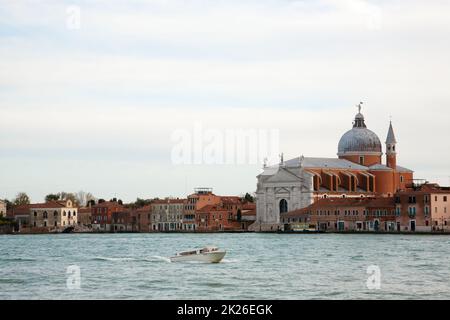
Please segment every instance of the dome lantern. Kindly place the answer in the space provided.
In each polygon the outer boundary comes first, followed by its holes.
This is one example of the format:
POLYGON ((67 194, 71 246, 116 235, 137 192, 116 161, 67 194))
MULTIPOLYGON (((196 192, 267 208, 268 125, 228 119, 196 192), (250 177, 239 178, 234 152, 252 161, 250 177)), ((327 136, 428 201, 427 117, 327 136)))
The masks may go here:
POLYGON ((379 163, 381 163, 382 149, 382 144, 379 138, 375 133, 368 129, 365 123, 365 119, 361 111, 362 102, 358 106, 359 111, 355 118, 352 129, 345 133, 340 140, 338 148, 338 156, 360 164, 369 165, 379 163))

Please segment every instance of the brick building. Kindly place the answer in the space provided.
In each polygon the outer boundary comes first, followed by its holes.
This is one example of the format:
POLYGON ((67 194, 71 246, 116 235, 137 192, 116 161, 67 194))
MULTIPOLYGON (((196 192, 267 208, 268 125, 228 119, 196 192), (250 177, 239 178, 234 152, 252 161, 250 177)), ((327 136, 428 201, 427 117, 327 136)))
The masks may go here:
POLYGON ((112 231, 111 227, 112 221, 112 215, 116 212, 120 212, 124 211, 124 207, 115 201, 108 201, 99 203, 91 207, 91 214, 92 226, 94 230, 99 231, 112 231))
POLYGON ((151 217, 152 211, 152 205, 148 205, 141 208, 131 210, 130 214, 131 216, 132 231, 139 232, 151 232, 152 230, 152 221, 151 217))
POLYGON ((399 191, 392 197, 364 198, 332 198, 320 199, 308 207, 282 214, 281 220, 284 230, 314 229, 320 231, 344 232, 363 231, 372 232, 450 232, 450 202, 450 187, 441 187, 436 184, 425 183, 421 185, 414 184, 404 190, 399 191))

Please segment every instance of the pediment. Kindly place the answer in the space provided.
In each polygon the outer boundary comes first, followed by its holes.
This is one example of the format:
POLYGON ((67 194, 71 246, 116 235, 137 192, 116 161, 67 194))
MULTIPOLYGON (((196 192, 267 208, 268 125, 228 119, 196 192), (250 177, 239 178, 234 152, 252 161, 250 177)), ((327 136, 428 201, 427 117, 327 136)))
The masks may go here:
POLYGON ((275 194, 279 195, 282 194, 290 194, 290 192, 287 188, 283 187, 279 187, 281 188, 276 188, 275 190, 275 194))
POLYGON ((270 183, 279 182, 300 182, 301 180, 302 179, 293 173, 283 168, 281 168, 277 173, 265 181, 268 182, 272 182, 270 183))

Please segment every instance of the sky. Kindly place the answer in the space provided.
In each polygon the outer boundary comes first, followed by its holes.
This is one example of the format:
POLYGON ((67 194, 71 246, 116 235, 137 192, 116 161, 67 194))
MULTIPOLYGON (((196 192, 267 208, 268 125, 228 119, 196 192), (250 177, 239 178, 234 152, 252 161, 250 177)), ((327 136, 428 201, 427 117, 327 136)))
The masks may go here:
MULTIPOLYGON (((364 102, 362 110, 369 128, 378 134, 384 144, 391 118, 398 141, 398 163, 415 171, 416 177, 446 185, 450 184, 450 143, 449 134, 450 112, 450 2, 446 1, 282 0, 136 0, 42 1, 0 0, 0 198, 12 199, 18 192, 26 191, 34 202, 42 201, 48 193, 87 191, 100 198, 118 198, 132 202, 138 197, 184 197, 196 187, 213 187, 216 194, 235 195, 256 191, 256 177, 261 171, 263 160, 223 163, 203 161, 192 163, 174 161, 174 150, 181 142, 175 138, 184 133, 184 147, 190 140, 193 152, 207 152, 207 146, 225 150, 218 137, 241 130, 265 132, 278 140, 269 162, 277 162, 276 156, 282 152, 285 159, 301 156, 320 157, 336 157, 339 139, 351 126, 360 101, 364 102), (203 128, 201 135, 194 134, 197 127, 203 128)), ((268 142, 261 138, 258 143, 268 142)))

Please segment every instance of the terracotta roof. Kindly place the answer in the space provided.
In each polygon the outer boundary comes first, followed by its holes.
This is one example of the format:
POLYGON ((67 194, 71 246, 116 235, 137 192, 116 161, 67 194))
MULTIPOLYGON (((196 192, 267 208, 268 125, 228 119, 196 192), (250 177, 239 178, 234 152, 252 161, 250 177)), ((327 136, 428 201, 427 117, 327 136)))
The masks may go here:
POLYGON ((62 208, 66 207, 66 201, 51 201, 44 203, 30 204, 30 209, 51 208, 51 209, 56 208, 62 208))
POLYGON ((152 206, 150 205, 146 205, 146 206, 139 208, 138 208, 135 210, 133 211, 140 212, 151 212, 152 210, 152 206))
POLYGON ((122 208, 124 207, 117 202, 105 201, 107 202, 100 203, 93 206, 93 208, 113 208, 118 207, 122 208))
POLYGON ((186 199, 156 199, 151 201, 152 204, 181 204, 185 203, 186 199))
POLYGON ((395 207, 395 199, 392 197, 389 198, 385 197, 381 197, 379 198, 331 198, 321 199, 309 206, 308 207, 282 214, 283 217, 294 217, 304 215, 308 212, 312 210, 317 210, 335 208, 355 207, 374 208, 384 208, 388 207, 393 208, 395 207))
POLYGON ((79 214, 82 213, 91 213, 91 211, 92 211, 90 207, 80 207, 82 208, 78 208, 78 212, 79 214))
POLYGON ((399 195, 412 193, 417 194, 429 194, 433 193, 442 194, 450 194, 450 187, 442 187, 435 183, 426 183, 415 188, 411 187, 410 187, 405 190, 401 191, 398 193, 399 195))
POLYGON ((18 206, 14 206, 12 210, 10 211, 13 216, 20 215, 26 215, 30 213, 30 206, 32 205, 22 205, 18 206))
POLYGON ((256 208, 256 204, 254 203, 248 202, 244 204, 243 203, 242 209, 245 210, 255 210, 256 208))
POLYGON ((289 212, 281 214, 281 217, 284 218, 301 217, 309 216, 308 215, 308 213, 310 209, 310 207, 306 207, 306 208, 299 209, 289 212))

